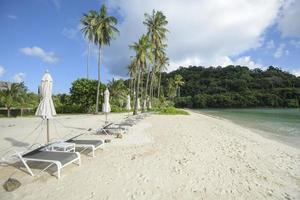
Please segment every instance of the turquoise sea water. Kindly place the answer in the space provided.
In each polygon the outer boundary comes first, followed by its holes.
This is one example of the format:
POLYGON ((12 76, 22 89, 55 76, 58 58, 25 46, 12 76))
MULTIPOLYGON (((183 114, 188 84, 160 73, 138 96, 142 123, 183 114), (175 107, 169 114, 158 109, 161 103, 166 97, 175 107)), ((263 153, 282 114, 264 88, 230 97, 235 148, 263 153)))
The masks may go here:
POLYGON ((300 109, 202 109, 196 111, 204 114, 227 119, 245 127, 258 130, 263 136, 270 137, 279 141, 287 143, 296 147, 300 148, 300 109))

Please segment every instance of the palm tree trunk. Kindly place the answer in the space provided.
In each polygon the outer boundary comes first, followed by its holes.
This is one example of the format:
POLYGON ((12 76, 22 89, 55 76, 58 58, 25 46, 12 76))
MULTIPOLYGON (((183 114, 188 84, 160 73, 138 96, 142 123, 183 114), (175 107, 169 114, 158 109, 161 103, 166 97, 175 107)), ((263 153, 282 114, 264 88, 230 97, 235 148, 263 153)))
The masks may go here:
POLYGON ((129 94, 131 94, 133 86, 133 78, 130 77, 129 88, 129 94))
POLYGON ((141 70, 139 67, 138 73, 137 86, 136 84, 135 99, 134 110, 133 115, 137 115, 138 111, 138 102, 139 90, 140 78, 141 74, 141 70))
POLYGON ((145 110, 144 106, 144 102, 147 100, 148 90, 149 81, 150 73, 150 67, 148 70, 146 84, 146 88, 145 95, 143 101, 143 107, 142 112, 146 111, 145 110))
POLYGON ((98 113, 99 111, 99 104, 100 88, 100 76, 101 62, 102 50, 101 45, 99 45, 99 49, 98 62, 98 82, 97 89, 96 104, 96 111, 94 112, 98 113))
POLYGON ((160 98, 160 92, 161 78, 161 71, 159 75, 158 89, 158 93, 157 97, 160 98))
POLYGON ((11 116, 10 112, 11 114, 11 108, 9 107, 7 107, 7 117, 10 117, 11 116))
POLYGON ((137 79, 135 74, 135 78, 133 78, 133 86, 132 95, 134 98, 135 94, 136 88, 136 83, 137 79))
POLYGON ((154 69, 152 71, 151 77, 150 90, 150 101, 152 104, 153 90, 153 82, 155 74, 154 69))
POLYGON ((87 79, 89 79, 89 63, 90 49, 90 40, 88 44, 88 48, 87 61, 87 66, 86 70, 88 71, 86 71, 87 75, 87 79))

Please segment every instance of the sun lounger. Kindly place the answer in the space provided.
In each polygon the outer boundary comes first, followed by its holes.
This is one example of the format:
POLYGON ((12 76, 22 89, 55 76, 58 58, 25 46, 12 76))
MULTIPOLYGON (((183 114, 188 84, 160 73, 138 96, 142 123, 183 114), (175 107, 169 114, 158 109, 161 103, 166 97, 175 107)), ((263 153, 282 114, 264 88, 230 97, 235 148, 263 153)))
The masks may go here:
POLYGON ((100 149, 98 148, 102 148, 103 150, 104 142, 104 141, 100 139, 101 140, 93 140, 79 139, 71 138, 71 139, 64 141, 67 142, 74 143, 76 147, 81 147, 85 148, 80 152, 86 151, 85 150, 90 148, 92 151, 92 156, 95 157, 95 150, 100 149))
POLYGON ((126 128, 122 127, 115 123, 110 123, 106 125, 101 128, 96 132, 100 133, 104 133, 108 135, 109 134, 111 134, 109 133, 113 131, 117 131, 119 130, 123 132, 126 131, 126 128))
POLYGON ((68 152, 50 151, 46 151, 42 150, 47 146, 43 146, 24 154, 18 153, 16 154, 19 158, 26 168, 30 175, 34 176, 34 175, 31 169, 27 163, 28 161, 39 162, 43 162, 50 163, 47 167, 42 170, 43 171, 44 171, 54 164, 57 168, 57 177, 60 178, 60 175, 61 169, 68 165, 72 163, 76 163, 80 166, 81 162, 80 155, 78 152, 68 152))

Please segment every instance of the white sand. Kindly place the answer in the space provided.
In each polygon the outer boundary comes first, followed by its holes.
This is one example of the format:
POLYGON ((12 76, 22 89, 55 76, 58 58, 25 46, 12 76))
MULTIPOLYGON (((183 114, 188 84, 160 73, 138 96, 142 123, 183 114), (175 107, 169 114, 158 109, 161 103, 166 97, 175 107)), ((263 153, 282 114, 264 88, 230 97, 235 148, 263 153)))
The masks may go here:
MULTIPOLYGON (((204 115, 192 113, 188 116, 171 116, 153 115, 132 128, 123 139, 112 139, 112 143, 107 145, 104 150, 97 151, 95 159, 82 153, 82 166, 70 165, 62 170, 62 178, 58 180, 46 172, 37 177, 32 177, 24 172, 11 167, 0 167, 0 175, 1 185, 11 173, 16 172, 13 176, 22 182, 22 186, 14 192, 9 193, 0 188, 0 199, 96 199, 213 199, 300 199, 300 150, 275 141, 264 138, 254 132, 227 121, 213 118, 204 115)), ((35 118, 16 119, 0 119, 0 144, 2 149, 12 144, 19 145, 30 141, 17 141, 35 125, 39 120, 35 118), (16 126, 8 127, 9 123, 16 126)), ((103 122, 104 116, 79 115, 77 116, 62 116, 57 119, 66 125, 89 128, 103 122)), ((60 134, 74 134, 82 132, 81 130, 63 128, 60 134)), ((115 114, 110 119, 119 120, 125 115, 115 114)), ((89 136, 95 138, 100 136, 89 136)))

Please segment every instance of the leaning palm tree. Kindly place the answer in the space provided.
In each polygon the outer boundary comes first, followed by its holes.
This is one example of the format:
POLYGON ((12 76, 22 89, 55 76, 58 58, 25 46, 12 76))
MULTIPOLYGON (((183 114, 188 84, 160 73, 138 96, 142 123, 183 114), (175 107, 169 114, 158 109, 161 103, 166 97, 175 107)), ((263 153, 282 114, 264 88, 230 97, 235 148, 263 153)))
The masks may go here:
POLYGON ((115 17, 107 15, 107 11, 105 5, 102 5, 100 11, 96 17, 95 22, 94 36, 95 36, 94 40, 95 44, 99 46, 98 63, 98 83, 97 87, 96 108, 96 113, 98 113, 99 106, 100 86, 100 73, 101 67, 102 53, 102 48, 105 44, 109 46, 112 39, 114 39, 115 34, 119 32, 117 28, 114 26, 117 24, 117 20, 115 17))
POLYGON ((86 72, 87 74, 87 79, 89 79, 89 62, 90 52, 91 42, 93 42, 95 37, 95 21, 97 16, 97 12, 95 10, 91 10, 86 14, 84 14, 80 21, 82 27, 81 31, 82 31, 85 37, 88 41, 88 45, 87 60, 86 72))
POLYGON ((136 54, 135 56, 137 67, 137 81, 135 93, 135 97, 134 110, 133 114, 136 115, 138 110, 138 100, 140 87, 140 83, 142 71, 144 71, 146 68, 146 62, 148 55, 148 51, 149 45, 148 38, 146 35, 142 35, 138 42, 136 42, 132 45, 129 47, 134 50, 136 54))
MULTIPOLYGON (((166 17, 161 11, 157 11, 153 10, 151 15, 146 13, 145 15, 145 19, 143 23, 143 24, 147 26, 147 33, 150 38, 150 41, 152 45, 152 49, 151 52, 153 52, 154 58, 154 65, 152 69, 152 74, 151 78, 150 91, 152 91, 153 81, 156 70, 157 71, 160 54, 160 52, 164 45, 163 44, 164 39, 165 40, 167 31, 169 30, 165 26, 169 23, 166 19, 166 17)), ((151 100, 151 94, 150 96, 150 102, 151 100)))

